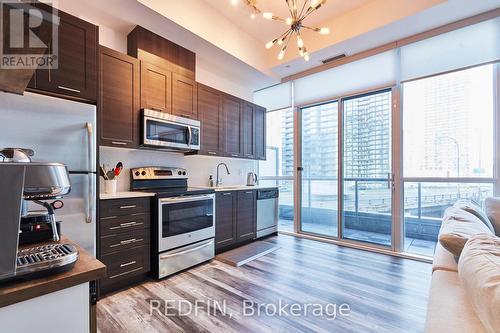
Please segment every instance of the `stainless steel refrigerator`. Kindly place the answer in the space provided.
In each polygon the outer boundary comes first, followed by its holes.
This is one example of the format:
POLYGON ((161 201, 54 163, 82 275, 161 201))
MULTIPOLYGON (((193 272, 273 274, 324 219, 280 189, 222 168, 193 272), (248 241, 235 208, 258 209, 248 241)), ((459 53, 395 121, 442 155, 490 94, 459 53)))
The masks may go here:
MULTIPOLYGON (((32 161, 58 162, 67 165, 70 174, 71 188, 71 193, 63 198, 64 207, 56 211, 56 219, 61 222, 61 234, 70 238, 95 256, 96 246, 96 107, 93 105, 30 93, 19 95, 0 92, 0 147, 4 148, 9 147, 32 148, 35 152, 32 161)), ((30 209, 40 209, 40 206, 32 205, 30 209)))

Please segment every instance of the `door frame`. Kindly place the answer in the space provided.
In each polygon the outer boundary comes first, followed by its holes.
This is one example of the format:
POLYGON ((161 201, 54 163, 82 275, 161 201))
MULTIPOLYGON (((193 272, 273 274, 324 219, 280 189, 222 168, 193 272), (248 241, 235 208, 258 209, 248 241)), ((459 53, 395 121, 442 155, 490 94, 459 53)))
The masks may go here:
POLYGON ((402 173, 402 121, 399 84, 391 84, 374 87, 308 103, 293 106, 294 118, 294 207, 294 234, 326 240, 332 242, 357 248, 370 249, 400 253, 404 244, 404 230, 402 208, 403 192, 401 179, 402 173), (350 239, 342 238, 343 210, 343 195, 344 191, 343 170, 343 151, 344 119, 343 100, 349 98, 384 90, 391 91, 391 164, 393 179, 393 188, 391 202, 392 208, 391 231, 391 245, 387 246, 350 239), (337 233, 336 237, 301 230, 302 195, 302 109, 331 102, 338 102, 338 156, 337 191, 338 195, 337 206, 337 233))

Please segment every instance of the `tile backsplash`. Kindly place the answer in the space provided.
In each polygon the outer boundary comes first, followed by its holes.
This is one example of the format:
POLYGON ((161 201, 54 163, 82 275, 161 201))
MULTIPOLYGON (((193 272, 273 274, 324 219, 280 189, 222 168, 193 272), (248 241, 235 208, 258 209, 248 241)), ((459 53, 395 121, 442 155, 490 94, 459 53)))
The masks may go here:
MULTIPOLYGON (((226 175, 224 167, 220 167, 221 177, 224 185, 240 185, 246 183, 246 176, 248 172, 256 172, 257 162, 248 160, 208 156, 185 156, 181 153, 176 153, 156 151, 127 149, 106 147, 100 147, 100 163, 114 167, 120 160, 124 165, 124 169, 117 182, 117 191, 128 191, 130 187, 130 169, 139 167, 154 166, 181 167, 187 169, 189 186, 208 186, 208 177, 212 174, 215 181, 216 175, 216 168, 219 162, 223 162, 227 164, 231 175, 226 175)), ((104 189, 101 176, 101 191, 104 189)))

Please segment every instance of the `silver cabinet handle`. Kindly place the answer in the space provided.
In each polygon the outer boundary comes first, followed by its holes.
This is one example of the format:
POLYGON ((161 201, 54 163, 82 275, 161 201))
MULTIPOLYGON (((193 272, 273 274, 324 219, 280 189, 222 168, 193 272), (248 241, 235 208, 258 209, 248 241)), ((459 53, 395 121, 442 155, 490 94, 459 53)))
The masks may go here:
POLYGON ((239 155, 237 154, 231 154, 232 157, 239 157, 239 155))
POLYGON ((253 191, 247 191, 244 193, 249 194, 253 194, 253 191))
POLYGON ((109 279, 113 279, 118 277, 126 275, 134 272, 139 271, 143 269, 143 267, 140 267, 129 271, 114 275, 109 277, 109 279))
POLYGON ((115 145, 121 145, 123 146, 128 144, 124 142, 115 141, 110 142, 115 145))
POLYGON ((64 90, 77 93, 81 93, 81 91, 76 89, 70 88, 63 86, 58 86, 58 88, 64 90))
POLYGON ((233 193, 225 192, 227 193, 223 193, 222 195, 227 196, 232 194, 233 193))
POLYGON ((119 246, 124 245, 130 244, 142 241, 144 240, 142 238, 138 239, 133 238, 133 239, 124 240, 117 244, 114 244, 110 245, 111 248, 119 246))
POLYGON ((187 118, 191 119, 193 117, 191 115, 185 114, 181 114, 181 116, 187 118))
POLYGON ((214 194, 210 194, 206 195, 194 196, 189 196, 177 198, 164 198, 160 199, 160 204, 168 204, 177 203, 188 202, 206 200, 212 199, 214 198, 214 194))
POLYGON ((122 228, 126 228, 134 226, 138 226, 144 224, 141 222, 130 222, 126 223, 122 223, 118 226, 108 228, 111 230, 121 229, 122 228))
POLYGON ((130 261, 132 262, 125 263, 120 265, 121 268, 129 266, 134 264, 138 262, 136 261, 130 261))
POLYGON ((213 245, 214 241, 212 240, 210 240, 210 241, 204 244, 197 246, 193 248, 178 252, 177 253, 169 254, 164 255, 160 256, 160 259, 166 259, 177 256, 185 254, 196 251, 203 248, 208 246, 213 245))
POLYGON ((217 153, 216 152, 208 151, 208 154, 211 155, 217 155, 217 153))
MULTIPOLYGON (((88 188, 87 209, 86 223, 93 223, 93 218, 92 214, 94 210, 94 199, 93 201, 94 193, 94 189, 93 174, 89 173, 88 176, 89 184, 88 188)), ((88 152, 89 166, 88 171, 92 170, 93 162, 94 161, 93 156, 93 127, 91 123, 87 122, 86 125, 88 140, 88 152)))
POLYGON ((138 206, 136 205, 127 205, 125 206, 120 206, 120 209, 128 209, 135 208, 138 206))
POLYGON ((109 217, 103 217, 99 218, 102 220, 115 219, 119 217, 117 216, 111 216, 109 217))

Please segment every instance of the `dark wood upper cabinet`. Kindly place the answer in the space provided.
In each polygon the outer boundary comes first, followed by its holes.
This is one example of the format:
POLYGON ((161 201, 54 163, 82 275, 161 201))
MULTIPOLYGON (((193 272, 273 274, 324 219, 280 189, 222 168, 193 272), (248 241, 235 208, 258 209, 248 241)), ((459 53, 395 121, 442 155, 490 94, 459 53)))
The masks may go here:
POLYGON ((192 79, 173 72, 172 93, 172 114, 178 116, 194 119, 198 119, 197 104, 197 87, 196 82, 192 79))
POLYGON ((214 155, 219 155, 223 154, 222 147, 223 147, 222 108, 222 93, 217 90, 198 83, 197 88, 198 99, 197 97, 198 113, 198 117, 201 123, 201 154, 214 155))
POLYGON ((138 60, 121 53, 105 47, 101 46, 99 53, 99 84, 100 90, 99 99, 100 135, 100 145, 123 147, 127 147, 131 148, 139 146, 140 127, 139 78, 139 71, 140 65, 138 60))
POLYGON ((246 240, 255 238, 256 220, 256 192, 252 190, 250 191, 238 191, 237 194, 236 224, 236 241, 238 242, 246 240))
POLYGON ((255 132, 254 136, 255 150, 255 158, 259 160, 266 160, 266 109, 260 106, 255 105, 254 112, 254 126, 255 132))
POLYGON ((235 97, 225 94, 223 97, 223 116, 224 120, 223 124, 224 130, 224 147, 225 155, 231 157, 241 157, 242 153, 241 118, 241 100, 235 97))
POLYGON ((237 193, 238 192, 233 191, 229 192, 220 192, 216 193, 216 215, 215 232, 216 250, 233 244, 236 240, 236 232, 235 213, 237 193))
MULTIPOLYGON (((58 15, 60 19, 60 23, 58 31, 58 67, 46 69, 37 70, 35 84, 31 83, 29 87, 51 93, 70 96, 94 102, 97 100, 97 60, 98 38, 98 27, 90 23, 58 10, 58 15)), ((53 42, 48 46, 52 50, 54 44, 53 42)), ((44 4, 37 4, 43 8, 44 4)))
POLYGON ((140 73, 141 80, 140 89, 141 103, 141 108, 150 109, 163 112, 171 113, 172 107, 172 72, 141 60, 141 75, 140 73))
POLYGON ((255 143, 254 138, 255 130, 255 117, 254 113, 255 107, 254 105, 248 102, 243 102, 242 113, 242 139, 243 153, 243 157, 253 159, 255 156, 255 143))

